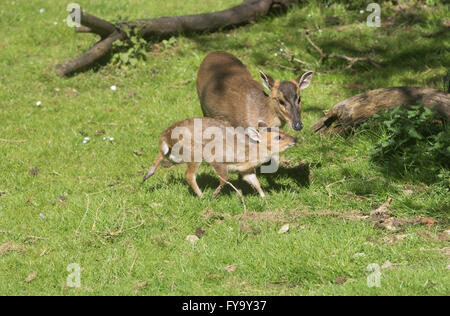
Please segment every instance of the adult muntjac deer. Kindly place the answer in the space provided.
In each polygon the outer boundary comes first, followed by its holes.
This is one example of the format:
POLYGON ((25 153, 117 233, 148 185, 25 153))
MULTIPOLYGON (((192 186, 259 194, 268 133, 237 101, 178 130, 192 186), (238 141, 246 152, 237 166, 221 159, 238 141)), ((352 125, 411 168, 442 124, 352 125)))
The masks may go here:
POLYGON ((254 80, 245 65, 235 56, 226 52, 214 52, 205 57, 198 72, 197 81, 197 90, 204 116, 228 121, 232 125, 236 127, 257 127, 259 121, 263 121, 270 127, 282 127, 286 122, 295 130, 300 130, 304 127, 301 118, 301 105, 300 91, 308 87, 311 81, 313 73, 307 72, 295 80, 289 81, 279 81, 260 71, 264 86, 254 80), (264 87, 271 91, 269 95, 265 93, 264 87))
POLYGON ((152 176, 161 162, 166 158, 178 163, 187 163, 187 168, 185 176, 190 186, 199 197, 204 196, 196 181, 196 174, 202 161, 208 162, 220 177, 220 184, 213 194, 213 199, 228 182, 228 171, 238 171, 245 180, 257 190, 261 197, 265 196, 255 173, 255 168, 271 159, 273 155, 292 147, 297 143, 297 139, 286 134, 276 128, 268 128, 263 122, 259 123, 258 129, 250 127, 246 129, 234 128, 225 122, 210 118, 195 118, 182 121, 171 126, 162 135, 160 141, 160 151, 151 168, 145 176, 143 182, 152 176))

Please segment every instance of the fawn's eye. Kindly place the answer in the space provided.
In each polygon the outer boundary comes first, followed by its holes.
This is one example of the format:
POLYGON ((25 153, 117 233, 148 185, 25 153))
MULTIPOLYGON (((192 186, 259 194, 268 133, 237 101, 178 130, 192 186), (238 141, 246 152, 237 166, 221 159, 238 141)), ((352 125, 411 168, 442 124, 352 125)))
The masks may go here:
POLYGON ((279 103, 283 106, 286 106, 285 102, 283 100, 279 99, 279 103))
POLYGON ((278 135, 278 136, 275 137, 275 140, 279 140, 278 141, 282 139, 282 137, 278 135))

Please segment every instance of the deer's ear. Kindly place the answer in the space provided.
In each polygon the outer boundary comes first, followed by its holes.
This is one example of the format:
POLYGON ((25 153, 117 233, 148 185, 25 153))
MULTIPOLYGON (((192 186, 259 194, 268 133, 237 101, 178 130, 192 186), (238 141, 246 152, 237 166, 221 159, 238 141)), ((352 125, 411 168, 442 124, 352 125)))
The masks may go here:
POLYGON ((258 143, 260 142, 260 136, 259 132, 255 129, 251 127, 248 127, 246 133, 249 136, 250 140, 251 140, 258 143))
POLYGON ((268 75, 261 71, 259 71, 260 75, 262 79, 262 82, 265 88, 269 90, 272 90, 273 87, 275 82, 273 78, 269 75, 268 75))
POLYGON ((306 89, 310 84, 312 79, 313 73, 314 72, 310 71, 305 73, 297 79, 298 84, 300 88, 300 90, 306 89))

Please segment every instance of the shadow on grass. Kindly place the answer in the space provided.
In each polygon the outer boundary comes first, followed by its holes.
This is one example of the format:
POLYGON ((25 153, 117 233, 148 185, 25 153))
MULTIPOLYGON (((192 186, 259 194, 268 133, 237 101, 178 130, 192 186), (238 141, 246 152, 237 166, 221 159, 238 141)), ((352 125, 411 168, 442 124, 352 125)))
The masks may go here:
MULTIPOLYGON (((263 191, 279 191, 288 187, 296 187, 294 188, 308 187, 310 183, 310 165, 301 163, 293 167, 281 166, 276 173, 270 174, 258 172, 258 178, 261 180, 266 180, 268 184, 266 187, 262 185, 263 191), (294 184, 290 183, 292 179, 294 184), (287 184, 282 184, 282 183, 290 182, 287 184)), ((168 185, 171 186, 182 183, 186 185, 192 195, 195 196, 195 193, 187 182, 184 176, 175 175, 171 175, 166 183, 163 183, 155 181, 148 185, 147 192, 155 192, 168 185)), ((197 184, 202 191, 209 190, 209 189, 214 190, 219 186, 219 179, 214 173, 197 172, 197 184)), ((229 181, 238 189, 242 191, 244 195, 248 195, 257 194, 257 191, 240 177, 236 181, 234 174, 230 174, 231 178, 229 181)), ((228 185, 223 188, 220 195, 229 195, 237 193, 228 185)))

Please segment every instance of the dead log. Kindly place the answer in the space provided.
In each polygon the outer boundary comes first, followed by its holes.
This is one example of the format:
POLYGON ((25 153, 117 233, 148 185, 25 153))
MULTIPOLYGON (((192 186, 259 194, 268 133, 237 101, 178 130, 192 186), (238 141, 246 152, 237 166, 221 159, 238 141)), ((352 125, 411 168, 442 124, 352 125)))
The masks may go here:
POLYGON ((261 16, 266 15, 273 9, 292 5, 299 0, 244 0, 242 4, 229 9, 217 12, 203 14, 169 17, 164 17, 149 19, 140 19, 133 21, 119 23, 115 25, 109 22, 82 11, 78 13, 74 10, 71 14, 72 19, 75 20, 75 15, 79 13, 81 26, 75 29, 77 33, 91 33, 99 35, 101 39, 96 45, 80 56, 56 66, 56 71, 59 76, 65 76, 89 67, 93 65, 110 51, 114 42, 118 40, 123 40, 128 39, 124 28, 130 28, 147 40, 166 38, 175 35, 182 33, 187 33, 211 31, 216 31, 223 28, 245 24, 250 22, 261 16))
POLYGON ((435 111, 450 122, 450 94, 429 88, 419 87, 391 87, 368 91, 365 93, 359 94, 337 103, 332 109, 324 111, 325 116, 318 120, 311 128, 316 133, 324 134, 328 132, 335 133, 341 133, 361 124, 383 109, 392 109, 399 106, 422 105, 427 107, 435 111))

